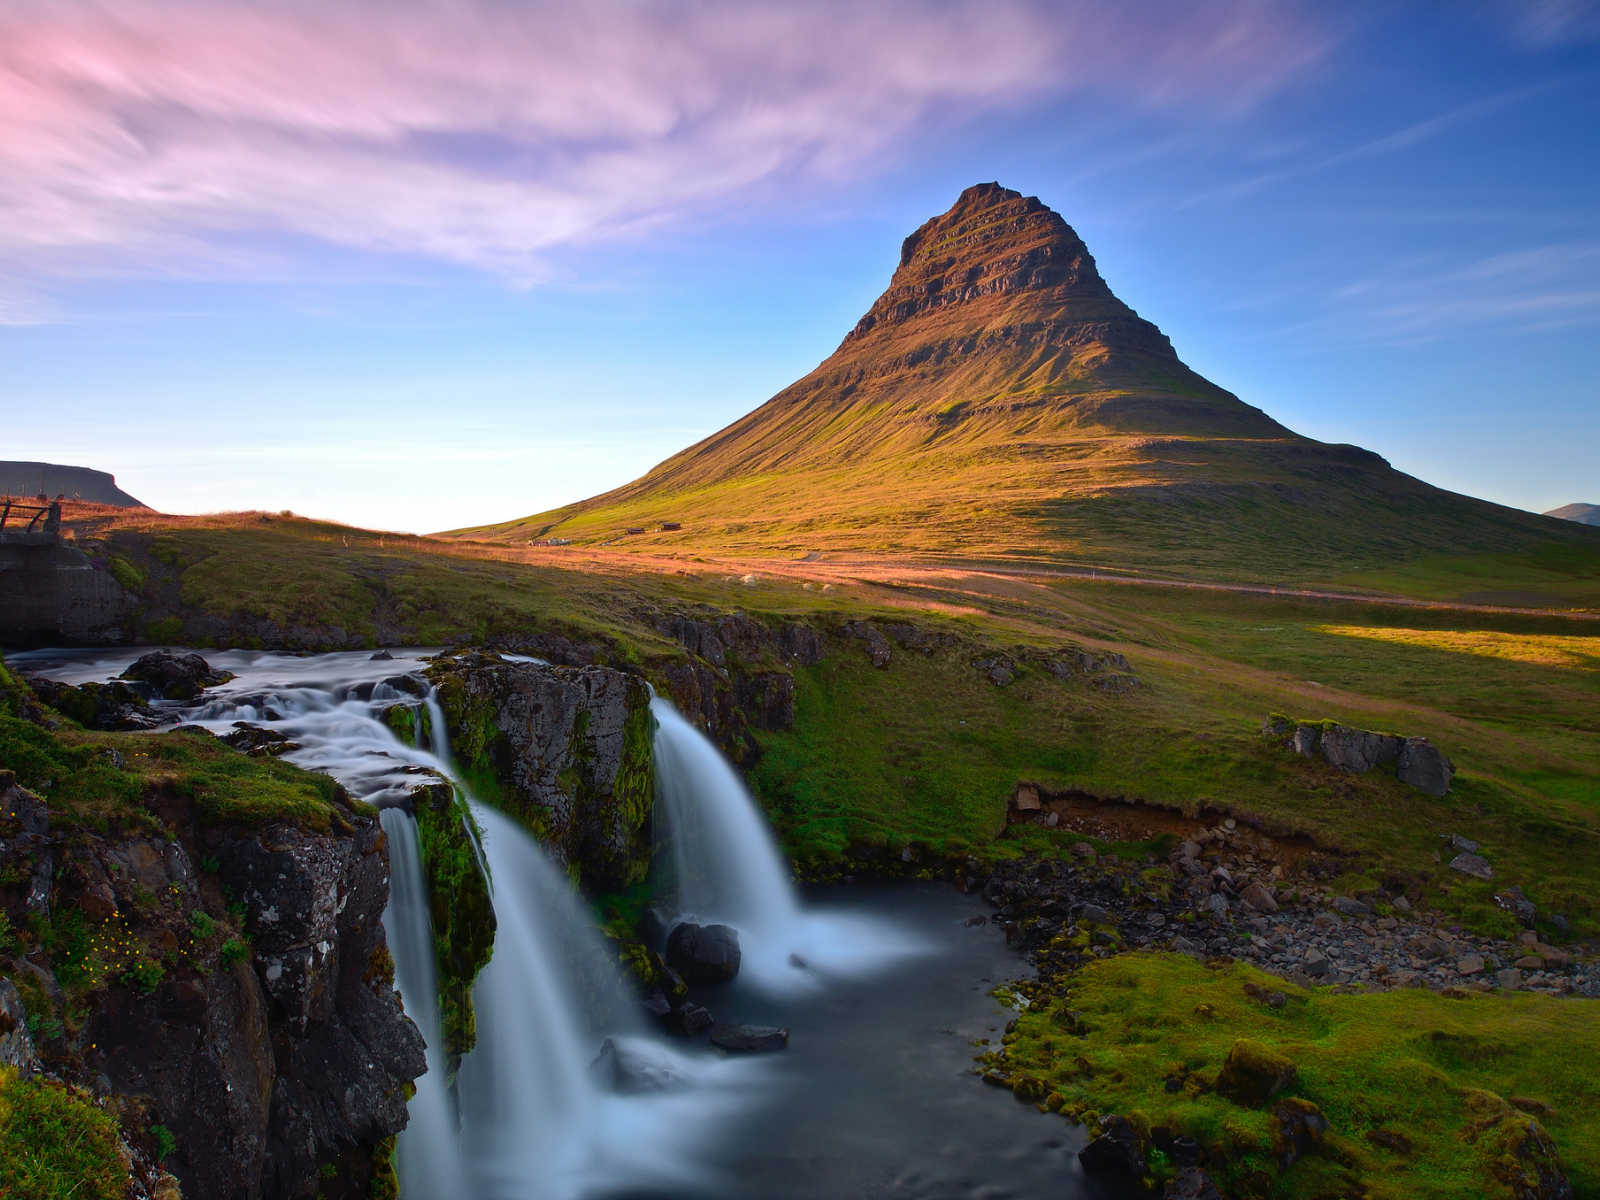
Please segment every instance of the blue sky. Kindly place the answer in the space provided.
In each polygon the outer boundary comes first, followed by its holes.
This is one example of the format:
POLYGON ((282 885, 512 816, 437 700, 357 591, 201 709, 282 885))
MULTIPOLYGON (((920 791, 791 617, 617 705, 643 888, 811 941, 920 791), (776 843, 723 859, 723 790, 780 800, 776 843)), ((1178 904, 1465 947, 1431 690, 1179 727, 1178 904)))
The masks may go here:
POLYGON ((1590 4, 993 3, 387 4, 212 3, 0 4, 0 455, 110 469, 128 491, 169 512, 280 507, 385 528, 427 530, 521 515, 613 487, 747 411, 825 358, 886 283, 904 236, 972 183, 993 179, 1044 199, 1084 236, 1115 292, 1166 331, 1190 365, 1305 435, 1366 445, 1429 482, 1535 511, 1600 495, 1600 8, 1590 4))

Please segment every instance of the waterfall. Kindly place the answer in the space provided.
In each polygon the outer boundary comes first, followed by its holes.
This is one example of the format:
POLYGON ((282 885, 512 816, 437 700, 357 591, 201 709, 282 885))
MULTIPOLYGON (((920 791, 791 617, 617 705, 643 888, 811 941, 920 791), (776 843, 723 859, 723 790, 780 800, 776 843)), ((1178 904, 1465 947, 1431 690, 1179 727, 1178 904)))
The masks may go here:
POLYGON ((408 1104, 411 1123, 397 1142, 397 1167, 407 1200, 450 1200, 459 1195, 461 1171, 455 1104, 447 1083, 438 1010, 434 942, 415 820, 398 807, 382 810, 381 821, 389 842, 391 897, 383 918, 404 1008, 422 1033, 427 1045, 427 1073, 416 1081, 416 1093, 408 1104))
MULTIPOLYGON (((520 825, 467 797, 484 836, 479 849, 488 868, 497 927, 493 957, 474 985, 478 1046, 464 1057, 454 1083, 448 1079, 440 1029, 434 940, 417 826, 402 806, 423 771, 454 777, 446 727, 437 697, 409 655, 374 661, 364 654, 340 653, 301 657, 228 650, 208 656, 213 665, 235 672, 236 679, 208 692, 205 705, 183 711, 185 720, 228 736, 241 721, 273 729, 297 744, 285 760, 333 775, 355 796, 379 807, 389 846, 391 897, 383 918, 404 1007, 427 1042, 427 1070, 408 1105, 410 1122, 396 1141, 402 1200, 577 1200, 603 1191, 707 1191, 711 1185, 701 1165, 714 1138, 751 1105, 750 1089, 768 1078, 769 1063, 718 1060, 701 1050, 677 1051, 647 1036, 614 961, 566 877, 520 825), (608 1037, 649 1084, 622 1095, 591 1067, 608 1037), (379 717, 393 703, 427 714, 429 736, 408 747, 379 717)), ((87 672, 88 679, 112 677, 132 660, 123 656, 87 672)))
POLYGON ((730 925, 740 933, 741 974, 769 991, 813 987, 825 976, 861 976, 873 973, 925 948, 920 942, 885 922, 840 913, 814 914, 804 911, 772 831, 737 773, 716 746, 660 697, 650 703, 658 724, 655 743, 658 841, 666 844, 657 866, 667 866, 679 918, 730 925))

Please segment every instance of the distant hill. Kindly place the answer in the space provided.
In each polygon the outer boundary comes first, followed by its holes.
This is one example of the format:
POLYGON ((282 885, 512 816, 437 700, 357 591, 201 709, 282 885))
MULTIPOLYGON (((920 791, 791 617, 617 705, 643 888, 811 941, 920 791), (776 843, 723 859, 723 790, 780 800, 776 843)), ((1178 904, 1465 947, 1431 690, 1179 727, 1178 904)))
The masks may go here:
POLYGON ((1115 297, 1074 229, 1038 200, 990 183, 966 189, 953 207, 906 238, 890 285, 827 361, 748 415, 613 492, 535 516, 456 534, 512 541, 547 539, 745 553, 872 552, 927 558, 1091 564, 1197 577, 1283 582, 1385 566, 1433 555, 1522 550, 1573 540, 1574 527, 1435 488, 1393 469, 1375 453, 1303 438, 1185 366, 1160 330, 1115 297))
POLYGON ((1600 505, 1584 503, 1572 503, 1550 511, 1543 515, 1593 526, 1600 526, 1600 505))
POLYGON ((61 494, 67 498, 120 507, 144 507, 140 501, 118 488, 112 474, 83 467, 37 462, 15 461, 0 461, 0 495, 33 498, 42 493, 52 500, 61 494))

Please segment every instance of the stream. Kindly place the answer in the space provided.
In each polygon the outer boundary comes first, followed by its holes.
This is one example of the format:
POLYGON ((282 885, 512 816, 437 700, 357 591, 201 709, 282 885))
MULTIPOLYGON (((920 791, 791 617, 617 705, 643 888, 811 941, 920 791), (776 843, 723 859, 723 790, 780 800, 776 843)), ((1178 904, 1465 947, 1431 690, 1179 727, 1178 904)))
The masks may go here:
MULTIPOLYGON (((406 1010, 431 1047, 397 1151, 404 1200, 578 1200, 597 1199, 856 1200, 1069 1200, 1115 1194, 1082 1177, 1076 1158, 1086 1132, 982 1083, 971 1069, 978 1039, 997 1041, 1008 1017, 988 991, 1029 969, 993 924, 966 924, 988 907, 942 883, 862 884, 796 892, 763 817, 717 749, 661 700, 655 700, 660 888, 679 916, 738 928, 745 962, 736 980, 696 987, 693 998, 722 1019, 790 1029, 788 1049, 760 1056, 725 1055, 701 1040, 671 1040, 651 1030, 566 877, 517 824, 473 800, 498 923, 494 956, 474 987, 480 1039, 451 1084, 440 1060, 431 930, 414 823, 400 804, 422 770, 453 774, 444 738, 423 750, 403 745, 375 715, 393 702, 427 707, 437 732, 444 722, 429 689, 420 700, 384 680, 419 674, 426 650, 405 650, 379 661, 362 652, 304 656, 248 651, 210 651, 208 662, 237 676, 182 710, 184 721, 226 734, 240 719, 281 731, 300 745, 286 760, 335 776, 351 793, 381 808, 391 854, 391 902, 384 919, 406 1010), (649 1068, 652 1087, 618 1093, 590 1067, 607 1039, 649 1068)), ((112 679, 151 647, 23 652, 9 656, 10 665, 73 684, 112 679)))

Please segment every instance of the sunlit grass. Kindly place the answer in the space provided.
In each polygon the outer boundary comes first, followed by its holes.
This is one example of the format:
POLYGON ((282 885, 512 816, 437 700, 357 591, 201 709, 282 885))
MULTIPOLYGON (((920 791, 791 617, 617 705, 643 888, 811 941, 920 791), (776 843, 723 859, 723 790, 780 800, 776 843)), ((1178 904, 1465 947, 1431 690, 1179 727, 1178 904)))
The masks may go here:
POLYGON ((1352 637, 1502 659, 1535 665, 1566 667, 1591 670, 1600 669, 1600 637, 1584 637, 1530 634, 1514 634, 1483 630, 1426 630, 1362 626, 1323 626, 1312 626, 1313 632, 1343 637, 1352 637))

